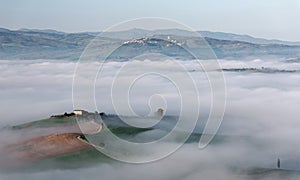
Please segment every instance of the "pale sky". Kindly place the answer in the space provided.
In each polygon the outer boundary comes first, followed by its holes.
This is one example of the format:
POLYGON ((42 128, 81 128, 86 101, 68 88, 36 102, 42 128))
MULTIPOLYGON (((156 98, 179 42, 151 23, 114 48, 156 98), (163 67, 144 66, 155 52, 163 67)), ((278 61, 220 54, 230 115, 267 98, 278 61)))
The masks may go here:
POLYGON ((13 0, 0 0, 0 27, 12 29, 26 28, 43 29, 52 29, 69 32, 96 31, 100 31, 120 22, 136 18, 147 17, 159 17, 171 19, 181 22, 197 30, 203 30, 227 32, 242 34, 248 34, 257 37, 261 37, 269 39, 277 39, 295 41, 300 41, 300 0, 180 0, 115 0, 13 0))

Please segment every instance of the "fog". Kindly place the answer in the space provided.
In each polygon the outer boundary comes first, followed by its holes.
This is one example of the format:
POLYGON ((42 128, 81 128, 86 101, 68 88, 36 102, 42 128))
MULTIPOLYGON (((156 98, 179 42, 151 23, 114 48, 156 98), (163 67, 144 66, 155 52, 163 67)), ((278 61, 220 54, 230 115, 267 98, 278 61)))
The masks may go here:
MULTIPOLYGON (((224 72, 227 98, 224 118, 218 134, 230 137, 227 141, 217 144, 213 144, 202 150, 198 149, 198 143, 186 144, 173 154, 161 160, 151 163, 136 165, 116 162, 106 163, 100 163, 91 167, 84 167, 77 169, 60 169, 52 168, 43 171, 4 173, 0 173, 0 179, 83 179, 87 177, 91 179, 223 179, 249 179, 254 178, 235 171, 237 167, 243 169, 255 167, 260 168, 276 168, 277 157, 282 159, 282 169, 295 170, 300 170, 300 143, 298 139, 300 135, 299 107, 300 99, 300 72, 282 73, 259 73, 243 71, 245 72, 224 72)), ((76 62, 67 61, 29 60, 11 61, 1 60, 0 65, 0 78, 1 114, 0 127, 3 127, 46 118, 54 114, 59 114, 72 111, 73 107, 72 98, 72 83, 76 62)), ((132 88, 130 94, 130 104, 135 113, 143 115, 154 112, 149 105, 149 100, 153 94, 161 94, 166 102, 156 101, 155 108, 166 105, 166 114, 177 114, 180 109, 180 97, 174 85, 166 79, 153 75, 140 78, 132 88)), ((127 62, 108 62, 103 66, 104 72, 96 81, 96 97, 97 110, 94 104, 83 98, 81 102, 82 108, 92 112, 96 110, 111 113, 115 113, 110 94, 110 87, 117 72, 127 62)), ((198 65, 196 61, 180 61, 187 69, 195 80, 199 91, 200 107, 200 116, 197 129, 204 124, 209 114, 211 104, 210 99, 212 95, 206 75, 198 65)), ((255 59, 251 61, 220 60, 219 62, 222 68, 258 68, 265 67, 283 70, 300 70, 300 63, 287 63, 281 60, 273 59, 255 59)), ((130 62, 132 66, 138 66, 142 63, 153 68, 160 68, 166 71, 179 71, 171 60, 163 61, 136 61, 130 62)), ((75 74, 80 78, 82 83, 78 88, 85 88, 88 81, 89 83, 95 79, 86 79, 85 74, 75 74)), ((99 68, 99 63, 93 62, 85 66, 87 73, 99 68)), ((262 179, 279 179, 284 177, 275 173, 268 176, 256 177, 262 179)), ((295 174, 290 174, 283 179, 298 179, 295 174)), ((133 75, 134 71, 130 71, 127 76, 121 77, 125 80, 133 75)), ((15 137, 5 133, 6 137, 15 137)), ((2 145, 5 138, 0 138, 2 145)))

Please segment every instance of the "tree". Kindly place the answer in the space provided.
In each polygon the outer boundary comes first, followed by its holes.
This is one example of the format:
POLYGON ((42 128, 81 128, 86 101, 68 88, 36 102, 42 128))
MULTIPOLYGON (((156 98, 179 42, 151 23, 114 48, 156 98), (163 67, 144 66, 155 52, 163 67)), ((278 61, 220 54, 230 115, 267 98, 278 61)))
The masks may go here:
POLYGON ((281 165, 280 159, 278 157, 277 162, 277 168, 279 169, 281 165))

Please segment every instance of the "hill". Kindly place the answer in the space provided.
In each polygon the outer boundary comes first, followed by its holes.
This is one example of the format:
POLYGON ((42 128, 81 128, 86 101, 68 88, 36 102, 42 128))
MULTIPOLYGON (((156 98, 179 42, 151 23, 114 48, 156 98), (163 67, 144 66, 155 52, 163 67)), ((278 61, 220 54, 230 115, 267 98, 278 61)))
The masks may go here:
MULTIPOLYGON (((196 52, 199 57, 205 59, 211 57, 201 56, 207 48, 204 44, 208 43, 218 58, 223 59, 241 59, 265 57, 277 57, 286 59, 297 58, 300 56, 300 44, 296 43, 274 40, 267 40, 254 38, 246 36, 222 33, 202 32, 205 37, 206 42, 200 37, 195 36, 195 33, 187 31, 174 29, 164 30, 149 31, 138 29, 126 30, 128 31, 110 32, 103 33, 97 39, 97 48, 104 49, 109 49, 117 44, 122 46, 121 54, 115 54, 115 60, 125 60, 133 57, 137 54, 149 52, 155 52, 164 54, 175 58, 188 59, 194 58, 188 53, 183 53, 181 47, 189 51, 196 52), (172 41, 176 41, 175 46, 168 46, 171 44, 165 42, 168 38, 172 41)), ((95 38, 98 33, 85 32, 83 33, 66 33, 53 30, 36 30, 22 29, 16 31, 0 28, 0 59, 58 59, 77 60, 87 45, 95 38)))

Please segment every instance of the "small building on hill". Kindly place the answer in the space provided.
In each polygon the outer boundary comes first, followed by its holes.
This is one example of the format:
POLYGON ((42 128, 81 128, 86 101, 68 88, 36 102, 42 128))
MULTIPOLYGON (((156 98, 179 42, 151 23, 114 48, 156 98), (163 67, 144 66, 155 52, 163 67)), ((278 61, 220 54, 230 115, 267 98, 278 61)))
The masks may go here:
POLYGON ((88 112, 83 110, 75 110, 72 112, 76 115, 81 115, 88 114, 88 112))

